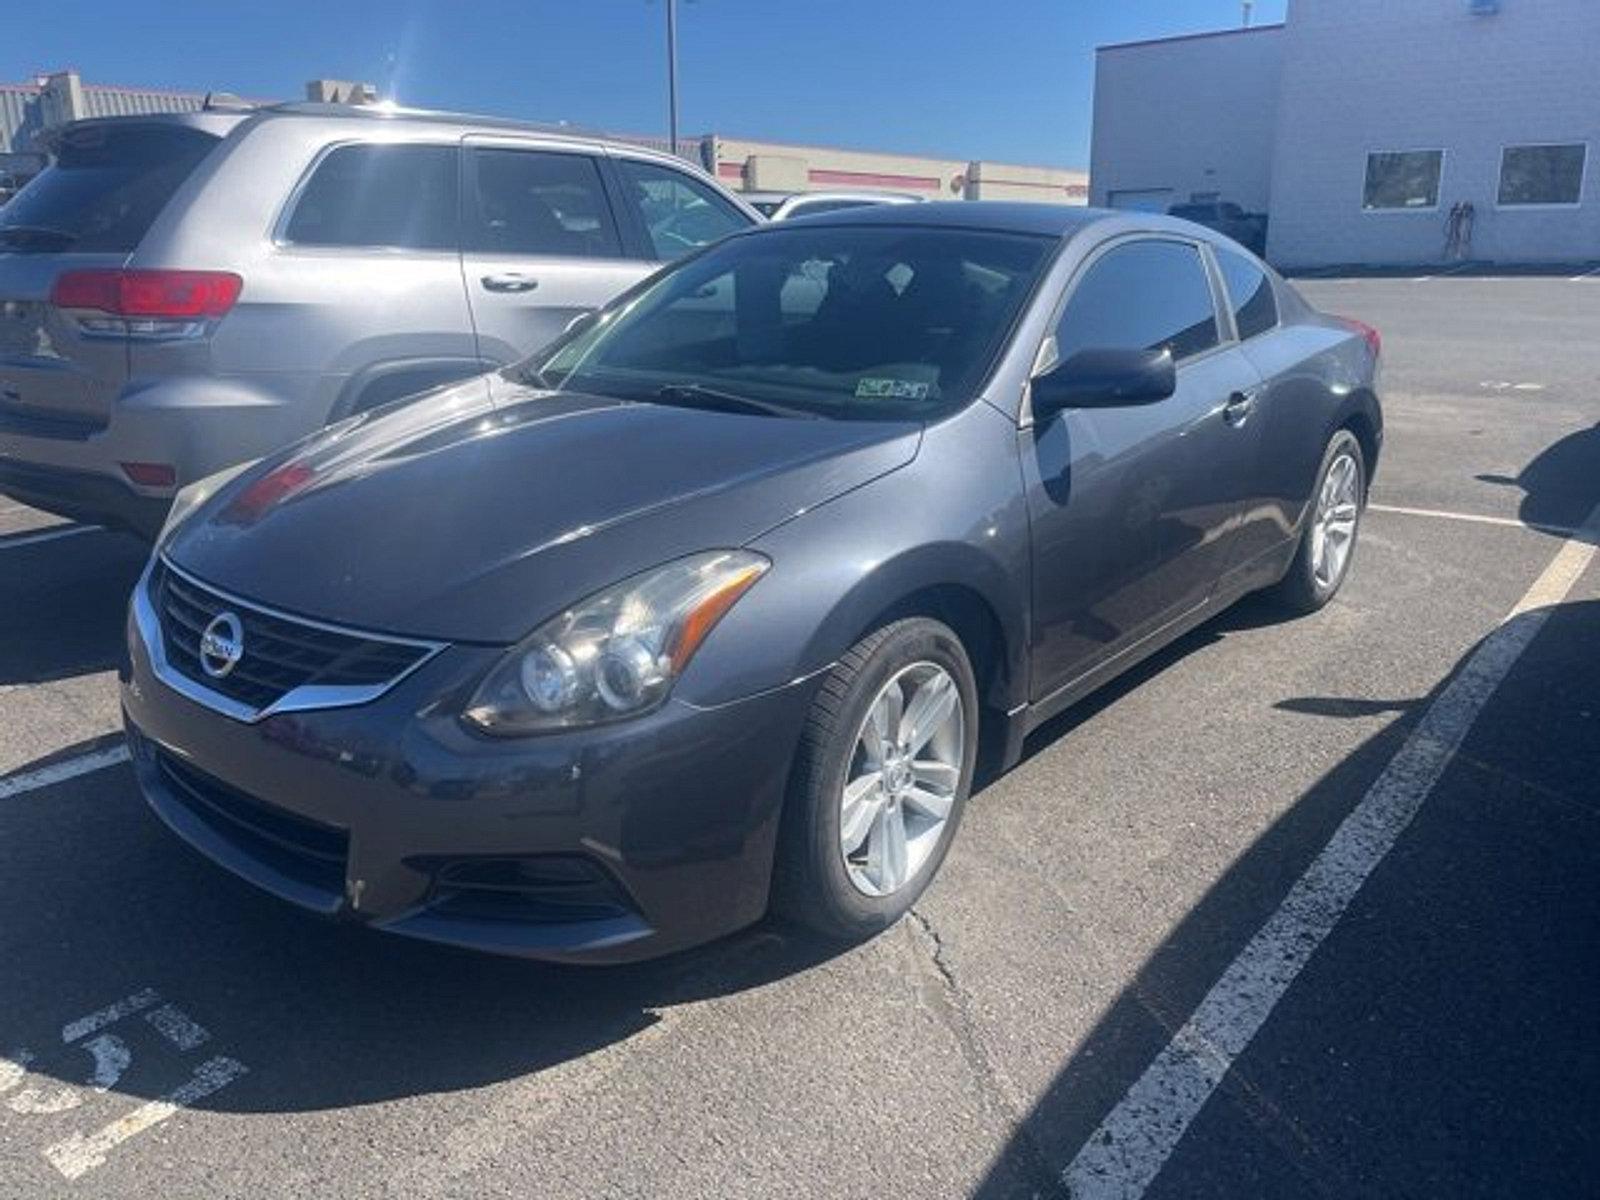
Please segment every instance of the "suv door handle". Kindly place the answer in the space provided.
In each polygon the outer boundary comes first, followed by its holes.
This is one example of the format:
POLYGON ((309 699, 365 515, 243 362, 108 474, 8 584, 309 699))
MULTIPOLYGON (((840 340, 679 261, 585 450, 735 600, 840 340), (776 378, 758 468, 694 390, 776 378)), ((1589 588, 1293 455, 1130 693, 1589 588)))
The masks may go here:
POLYGON ((515 272, 486 275, 480 279, 484 290, 507 293, 526 293, 538 287, 538 281, 531 277, 515 272))
POLYGON ((1229 397, 1223 408, 1224 419, 1232 426, 1238 427, 1244 424, 1253 411, 1257 395, 1256 390, 1235 391, 1229 397))

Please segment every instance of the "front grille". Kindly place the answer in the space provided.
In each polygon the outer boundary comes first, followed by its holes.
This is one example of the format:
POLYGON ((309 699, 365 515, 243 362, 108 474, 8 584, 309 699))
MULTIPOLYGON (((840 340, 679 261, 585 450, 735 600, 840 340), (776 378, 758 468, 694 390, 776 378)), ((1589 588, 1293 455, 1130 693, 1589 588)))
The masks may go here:
POLYGON ((165 657, 169 668, 207 689, 258 712, 269 709, 298 688, 319 687, 370 690, 374 696, 432 653, 432 646, 333 629, 268 612, 221 595, 160 562, 151 576, 151 598, 159 620, 165 657), (213 677, 201 666, 200 647, 203 632, 219 615, 232 612, 242 628, 243 658, 222 678, 213 677))
POLYGON ((156 764, 172 796, 214 831, 250 855, 296 881, 335 895, 343 895, 349 836, 344 830, 315 822, 249 796, 200 771, 164 751, 156 751, 156 764))

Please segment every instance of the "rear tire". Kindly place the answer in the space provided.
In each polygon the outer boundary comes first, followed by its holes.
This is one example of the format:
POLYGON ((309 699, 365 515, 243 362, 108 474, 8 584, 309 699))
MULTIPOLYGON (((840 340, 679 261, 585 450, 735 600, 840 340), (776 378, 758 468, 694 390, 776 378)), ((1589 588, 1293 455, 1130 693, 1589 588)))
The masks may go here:
POLYGON ((1307 511, 1299 547, 1285 577, 1267 593, 1275 601, 1293 613, 1308 614, 1319 610, 1333 598, 1348 575, 1366 502, 1366 467, 1359 441, 1347 428, 1334 433, 1325 450, 1307 511))
POLYGON ((773 906, 777 912, 829 938, 857 941, 891 926, 914 904, 937 872, 958 827, 971 786, 978 741, 978 707, 974 675, 964 647, 952 629, 928 618, 895 621, 862 639, 829 671, 812 703, 791 775, 774 873, 773 906))

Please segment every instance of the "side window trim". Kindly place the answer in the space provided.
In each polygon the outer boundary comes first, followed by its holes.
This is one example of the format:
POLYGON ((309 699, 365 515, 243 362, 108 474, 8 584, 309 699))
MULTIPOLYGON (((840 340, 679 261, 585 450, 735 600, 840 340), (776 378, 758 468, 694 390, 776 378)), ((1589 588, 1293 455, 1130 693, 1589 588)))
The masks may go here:
POLYGON ((1231 341, 1236 344, 1243 344, 1276 331, 1283 327, 1283 306, 1277 284, 1270 269, 1264 264, 1256 264, 1252 257, 1245 255, 1239 256, 1259 271, 1271 296, 1274 320, 1272 325, 1253 334, 1248 338, 1244 337, 1238 325, 1235 307, 1236 300, 1227 284, 1222 265, 1222 253, 1238 253, 1219 249, 1208 242, 1205 248, 1206 259, 1213 274, 1213 291, 1220 299, 1222 311, 1226 314, 1228 328, 1232 330, 1231 341))
POLYGON ((690 190, 703 189, 709 194, 707 202, 725 209, 749 228, 761 223, 724 195, 720 186, 709 176, 691 169, 687 162, 680 165, 651 156, 617 151, 608 146, 606 150, 614 171, 619 200, 639 235, 642 255, 647 261, 663 263, 670 261, 661 259, 637 206, 631 200, 621 169, 622 162, 632 162, 651 167, 683 180, 690 190))
POLYGON ((428 138, 406 139, 392 141, 367 138, 349 138, 323 144, 305 168, 279 209, 271 225, 269 239, 275 250, 317 254, 321 253, 391 255, 401 254, 459 257, 461 252, 461 222, 464 181, 464 157, 460 140, 439 140, 428 138), (333 154, 342 149, 362 146, 398 146, 448 149, 455 153, 457 179, 454 230, 454 249, 427 249, 359 244, 347 245, 320 245, 295 242, 287 236, 288 226, 305 192, 320 166, 333 154))
POLYGON ((1199 245, 1201 256, 1213 297, 1213 309, 1218 330, 1220 346, 1233 346, 1242 342, 1234 311, 1233 300, 1227 286, 1215 247, 1208 242, 1199 245))
POLYGON ((1146 242, 1166 242, 1190 247, 1197 252, 1207 279, 1212 300, 1213 318, 1217 325, 1218 344, 1200 352, 1177 359, 1175 365, 1180 371, 1189 365, 1236 344, 1236 339, 1229 335, 1233 328, 1231 310, 1224 317, 1223 310, 1227 308, 1216 270, 1209 256, 1209 246, 1204 242, 1172 233, 1139 231, 1111 236, 1090 248, 1064 285, 1052 311, 1035 357, 1034 375, 1052 368, 1057 363, 1045 360, 1045 349, 1054 345, 1055 335, 1067 307, 1091 269, 1110 252, 1126 246, 1146 242))
POLYGON ((545 258, 558 261, 617 262, 631 261, 633 245, 630 231, 619 212, 618 196, 609 175, 609 157, 603 152, 586 146, 572 147, 498 140, 479 140, 467 134, 462 140, 462 150, 459 161, 460 184, 458 188, 458 243, 462 254, 478 258, 532 259, 545 258), (607 208, 618 237, 620 254, 577 258, 556 254, 536 254, 519 252, 468 249, 467 222, 479 212, 478 171, 474 151, 507 151, 519 153, 558 154, 584 158, 595 166, 601 185, 601 198, 607 208))
POLYGON ((602 148, 598 161, 602 175, 624 245, 624 250, 631 260, 646 262, 654 261, 653 248, 636 206, 630 202, 617 165, 618 155, 607 145, 602 148))

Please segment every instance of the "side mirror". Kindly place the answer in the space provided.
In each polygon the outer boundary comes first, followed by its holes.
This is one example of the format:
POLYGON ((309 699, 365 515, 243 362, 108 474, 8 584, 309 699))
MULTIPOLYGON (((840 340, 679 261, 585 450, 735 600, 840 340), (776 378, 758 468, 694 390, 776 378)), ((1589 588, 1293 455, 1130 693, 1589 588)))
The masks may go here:
POLYGON ((1034 378, 1031 384, 1032 409, 1036 419, 1046 417, 1064 409, 1078 407, 1115 407, 1154 403, 1171 396, 1176 389, 1175 365, 1170 349, 1087 349, 1079 351, 1044 374, 1034 378))

